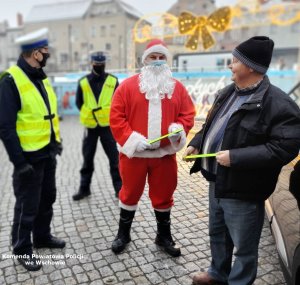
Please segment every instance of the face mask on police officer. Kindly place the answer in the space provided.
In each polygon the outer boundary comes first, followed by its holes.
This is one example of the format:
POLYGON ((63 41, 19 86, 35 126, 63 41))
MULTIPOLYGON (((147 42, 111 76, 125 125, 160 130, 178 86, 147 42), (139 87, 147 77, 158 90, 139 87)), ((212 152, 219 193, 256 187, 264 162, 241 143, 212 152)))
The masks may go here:
POLYGON ((93 65, 93 70, 94 70, 96 74, 100 75, 104 73, 105 67, 105 65, 103 64, 99 65, 93 65))
POLYGON ((41 61, 37 60, 39 63, 41 68, 45 67, 46 65, 46 63, 48 59, 50 56, 50 54, 49 53, 45 53, 39 50, 39 53, 41 53, 43 57, 41 61))

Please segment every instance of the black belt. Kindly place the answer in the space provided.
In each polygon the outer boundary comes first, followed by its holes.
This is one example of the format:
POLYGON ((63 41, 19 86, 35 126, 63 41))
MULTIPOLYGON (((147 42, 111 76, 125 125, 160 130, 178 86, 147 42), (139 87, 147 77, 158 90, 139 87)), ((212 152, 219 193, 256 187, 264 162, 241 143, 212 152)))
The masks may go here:
POLYGON ((52 114, 44 116, 44 120, 52 120, 55 116, 55 114, 52 114))
POLYGON ((97 111, 102 109, 101 105, 100 107, 93 109, 92 110, 93 113, 97 111))

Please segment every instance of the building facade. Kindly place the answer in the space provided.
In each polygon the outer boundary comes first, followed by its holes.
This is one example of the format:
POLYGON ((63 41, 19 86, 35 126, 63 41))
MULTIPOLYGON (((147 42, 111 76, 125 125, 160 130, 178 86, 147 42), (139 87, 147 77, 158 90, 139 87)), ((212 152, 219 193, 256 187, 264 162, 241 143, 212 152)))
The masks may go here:
POLYGON ((0 37, 1 41, 0 45, 6 48, 1 48, 0 59, 0 65, 2 69, 6 69, 11 63, 17 59, 19 53, 18 49, 14 44, 15 34, 22 35, 46 26, 49 30, 49 39, 51 51, 51 55, 46 67, 48 72, 70 72, 86 70, 90 70, 90 53, 94 51, 104 51, 107 55, 107 69, 112 70, 126 70, 129 64, 128 59, 128 55, 131 51, 132 47, 131 33, 134 25, 141 15, 138 11, 120 0, 76 0, 72 1, 49 4, 40 4, 33 7, 25 19, 23 28, 5 29, 0 25, 0 37), (9 48, 14 45, 13 49, 9 48), (9 49, 10 54, 7 53, 9 49))
POLYGON ((15 39, 22 35, 23 33, 23 26, 16 27, 11 29, 6 21, 0 23, 0 72, 1 72, 7 69, 8 67, 16 62, 19 54, 19 49, 15 44, 15 39))
MULTIPOLYGON (((192 51, 186 48, 185 44, 189 36, 177 34, 172 38, 167 38, 168 43, 172 51, 176 62, 176 55, 187 53, 201 53, 202 56, 204 53, 231 52, 235 46, 253 36, 265 35, 273 39, 275 43, 271 67, 277 69, 289 69, 300 70, 300 17, 300 1, 247 1, 239 0, 237 6, 231 7, 233 10, 233 16, 228 30, 224 32, 216 32, 210 29, 211 33, 217 43, 208 50, 204 50, 200 39, 197 51, 192 51)), ((215 1, 200 1, 178 0, 167 12, 172 14, 178 17, 182 11, 188 11, 192 13, 196 16, 208 16, 219 8, 215 6, 215 1)))

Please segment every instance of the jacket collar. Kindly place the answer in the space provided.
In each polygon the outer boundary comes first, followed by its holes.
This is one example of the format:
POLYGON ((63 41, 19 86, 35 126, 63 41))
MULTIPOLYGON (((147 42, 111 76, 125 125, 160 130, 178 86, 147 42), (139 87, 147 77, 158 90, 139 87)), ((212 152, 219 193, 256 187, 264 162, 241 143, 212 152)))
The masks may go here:
POLYGON ((43 80, 47 77, 42 68, 35 68, 29 65, 26 61, 22 56, 20 56, 17 62, 17 64, 27 75, 32 80, 43 80))
MULTIPOLYGON (((252 103, 256 103, 261 102, 264 96, 270 85, 270 83, 269 79, 267 75, 265 75, 262 82, 249 101, 245 102, 249 104, 252 103)), ((234 92, 235 88, 235 84, 233 83, 218 91, 220 92, 217 93, 218 101, 220 102, 226 99, 227 98, 234 92)))

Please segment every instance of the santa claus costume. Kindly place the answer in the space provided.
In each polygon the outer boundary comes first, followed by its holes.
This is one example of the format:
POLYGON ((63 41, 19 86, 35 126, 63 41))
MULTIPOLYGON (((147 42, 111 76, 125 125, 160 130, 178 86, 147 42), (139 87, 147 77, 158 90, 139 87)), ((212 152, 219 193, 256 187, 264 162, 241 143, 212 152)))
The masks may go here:
POLYGON ((130 242, 130 228, 139 200, 143 193, 147 177, 149 186, 149 196, 156 215, 158 230, 156 241, 166 252, 173 256, 180 256, 180 249, 174 248, 175 243, 172 238, 170 230, 170 211, 173 204, 173 194, 177 185, 177 170, 176 153, 184 147, 186 142, 186 135, 193 126, 195 111, 193 103, 184 86, 172 77, 172 73, 165 59, 169 59, 170 55, 166 46, 161 40, 152 40, 147 46, 142 58, 144 66, 139 74, 133 76, 122 82, 115 92, 111 108, 110 119, 110 125, 113 135, 119 146, 120 156, 120 169, 123 185, 119 194, 119 202, 121 210, 118 234, 112 245, 112 250, 117 254, 125 249, 126 244, 130 242), (183 131, 151 144, 148 141, 179 129, 183 131))

